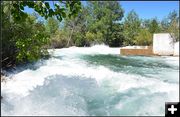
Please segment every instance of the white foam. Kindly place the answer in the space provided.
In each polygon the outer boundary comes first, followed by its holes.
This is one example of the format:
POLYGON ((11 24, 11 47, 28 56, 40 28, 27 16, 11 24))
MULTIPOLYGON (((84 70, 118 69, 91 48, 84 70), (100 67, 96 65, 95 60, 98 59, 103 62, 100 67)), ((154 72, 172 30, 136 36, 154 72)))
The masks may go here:
MULTIPOLYGON (((137 76, 122 73, 118 73, 114 72, 109 69, 102 66, 96 67, 87 67, 87 65, 79 62, 75 63, 75 62, 63 60, 63 61, 56 59, 51 59, 46 66, 42 66, 38 69, 36 70, 32 70, 28 69, 14 75, 12 79, 7 82, 2 84, 2 91, 4 91, 7 93, 14 93, 18 95, 24 96, 28 96, 29 91, 33 90, 36 86, 42 86, 45 80, 48 76, 57 75, 57 74, 70 77, 73 76, 78 76, 88 78, 94 78, 97 82, 100 85, 103 80, 109 80, 109 82, 112 82, 113 87, 117 87, 118 90, 121 91, 131 88, 139 87, 143 87, 148 85, 157 84, 156 82, 161 82, 159 81, 155 81, 152 79, 147 79, 140 76, 135 75, 137 76), (56 63, 58 64, 53 64, 53 60, 56 63)), ((165 90, 171 90, 165 88, 168 86, 164 85, 166 86, 162 88, 165 92, 165 90)))
MULTIPOLYGON (((64 57, 61 59, 53 57, 45 61, 40 61, 45 63, 36 70, 26 69, 16 74, 12 75, 12 79, 7 81, 6 83, 2 83, 2 94, 6 94, 9 100, 14 100, 13 105, 15 105, 15 110, 13 111, 15 115, 26 115, 24 114, 33 115, 54 115, 58 114, 65 115, 69 115, 66 113, 70 113, 70 115, 88 115, 84 110, 77 110, 73 107, 68 107, 68 110, 63 102, 62 103, 61 113, 57 113, 53 111, 46 112, 48 111, 46 106, 49 106, 48 101, 42 108, 40 112, 34 112, 37 110, 33 110, 32 101, 29 99, 27 103, 17 104, 15 99, 19 98, 20 99, 24 97, 29 95, 37 86, 41 86, 45 84, 46 79, 54 78, 48 76, 59 75, 68 77, 87 78, 91 78, 95 80, 99 86, 102 86, 104 82, 108 82, 108 86, 112 88, 114 92, 125 92, 131 89, 140 88, 146 88, 150 94, 159 93, 166 93, 173 96, 172 97, 168 97, 169 101, 173 100, 178 100, 178 84, 172 84, 164 82, 160 79, 152 78, 147 78, 136 74, 128 74, 121 72, 115 72, 108 68, 104 66, 98 65, 90 65, 84 61, 78 58, 77 56, 83 54, 119 54, 119 48, 109 48, 108 46, 100 45, 101 46, 96 46, 88 48, 89 47, 82 48, 76 47, 72 47, 68 48, 58 49, 53 52, 53 56, 59 57, 60 55, 64 57), (74 111, 69 111, 74 109, 74 111), (28 105, 28 107, 25 106, 28 105)), ((167 62, 172 60, 177 62, 177 60, 173 58, 167 58, 167 62)), ((11 113, 5 113, 3 109, 3 114, 7 115, 11 113)), ((119 104, 120 106, 116 108, 121 108, 123 104, 119 104)), ((64 91, 65 94, 69 92, 64 91)), ((82 103, 86 103, 83 100, 82 103)), ((142 94, 143 96, 143 91, 142 94)))

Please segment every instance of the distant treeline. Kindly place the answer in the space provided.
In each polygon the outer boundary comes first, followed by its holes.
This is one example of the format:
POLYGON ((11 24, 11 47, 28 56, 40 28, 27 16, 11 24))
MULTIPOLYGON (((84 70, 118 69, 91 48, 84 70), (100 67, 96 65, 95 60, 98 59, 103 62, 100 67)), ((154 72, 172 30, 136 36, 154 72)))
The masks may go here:
POLYGON ((126 17, 124 15, 125 12, 118 1, 88 1, 86 5, 81 5, 80 2, 64 2, 65 5, 54 3, 54 9, 51 8, 48 2, 7 2, 1 2, 2 24, 3 24, 2 29, 3 38, 2 39, 2 48, 1 50, 2 58, 1 62, 3 66, 10 66, 15 63, 26 61, 33 61, 38 59, 46 55, 48 55, 47 48, 60 48, 72 46, 76 46, 81 47, 86 46, 90 46, 93 44, 99 44, 103 43, 108 45, 111 47, 117 47, 129 45, 151 45, 153 33, 169 33, 173 35, 174 41, 179 41, 179 17, 177 11, 173 11, 168 14, 162 21, 158 21, 157 17, 150 19, 141 19, 138 15, 134 10, 130 11, 126 17), (30 15, 23 12, 25 6, 27 6, 34 9, 36 12, 30 15), (42 21, 40 20, 40 17, 43 17, 48 20, 42 21))
POLYGON ((141 19, 138 15, 134 10, 130 11, 126 17, 124 17, 124 12, 125 12, 118 1, 90 1, 85 5, 87 6, 83 6, 77 17, 72 19, 67 18, 63 20, 63 24, 61 27, 57 27, 61 24, 54 18, 49 18, 46 23, 47 28, 51 38, 50 37, 51 43, 51 47, 55 47, 58 48, 72 46, 72 45, 79 46, 90 46, 91 44, 95 44, 104 43, 112 47, 116 47, 130 45, 152 45, 152 39, 153 33, 171 33, 175 34, 174 38, 176 42, 179 38, 178 34, 179 28, 179 17, 177 11, 173 11, 168 14, 162 21, 158 21, 157 17, 150 19, 141 19), (122 22, 122 17, 124 19, 122 22))

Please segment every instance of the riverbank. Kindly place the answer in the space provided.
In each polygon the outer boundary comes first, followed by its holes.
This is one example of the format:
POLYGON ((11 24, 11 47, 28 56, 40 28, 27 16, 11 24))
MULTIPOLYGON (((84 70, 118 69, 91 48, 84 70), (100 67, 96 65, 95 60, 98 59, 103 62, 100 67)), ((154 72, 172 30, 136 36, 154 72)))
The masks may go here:
POLYGON ((6 80, 5 76, 1 75, 1 82, 4 82, 6 80))
POLYGON ((6 73, 1 71, 1 75, 0 79, 1 77, 1 82, 6 82, 8 78, 6 74, 6 73))
MULTIPOLYGON (((0 76, 1 80, 1 86, 2 84, 2 83, 6 83, 6 82, 8 79, 7 75, 6 77, 5 74, 1 74, 1 78, 0 76)), ((1 101, 3 98, 2 93, 1 95, 1 101)))

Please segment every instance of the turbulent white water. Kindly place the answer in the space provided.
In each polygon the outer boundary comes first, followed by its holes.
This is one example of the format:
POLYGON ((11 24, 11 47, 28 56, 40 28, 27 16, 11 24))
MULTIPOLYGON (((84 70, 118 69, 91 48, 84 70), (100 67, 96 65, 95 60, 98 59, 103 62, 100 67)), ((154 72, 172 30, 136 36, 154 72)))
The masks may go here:
POLYGON ((1 103, 1 114, 4 115, 159 115, 164 116, 164 108, 165 102, 175 102, 179 100, 179 58, 171 57, 154 57, 132 56, 119 56, 119 48, 111 48, 101 45, 97 46, 79 48, 75 47, 61 49, 49 50, 53 56, 46 60, 41 60, 33 64, 29 64, 24 66, 20 66, 15 70, 9 71, 9 74, 12 78, 5 83, 1 83, 1 88, 3 99, 1 103))

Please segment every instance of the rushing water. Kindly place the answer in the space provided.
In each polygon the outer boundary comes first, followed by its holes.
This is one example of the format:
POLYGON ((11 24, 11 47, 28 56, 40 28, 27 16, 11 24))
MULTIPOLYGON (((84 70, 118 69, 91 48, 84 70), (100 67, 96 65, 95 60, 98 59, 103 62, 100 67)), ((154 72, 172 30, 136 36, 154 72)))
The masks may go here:
POLYGON ((171 101, 174 102, 179 100, 179 59, 174 57, 155 57, 133 56, 119 56, 119 48, 110 48, 106 46, 94 46, 89 48, 82 48, 74 47, 61 49, 51 50, 52 57, 47 60, 40 60, 36 63, 18 67, 14 70, 9 71, 9 76, 13 78, 4 83, 2 83, 2 94, 4 97, 1 103, 1 114, 4 115, 159 115, 164 116, 164 108, 165 102, 171 101))

